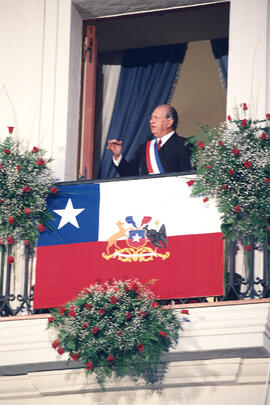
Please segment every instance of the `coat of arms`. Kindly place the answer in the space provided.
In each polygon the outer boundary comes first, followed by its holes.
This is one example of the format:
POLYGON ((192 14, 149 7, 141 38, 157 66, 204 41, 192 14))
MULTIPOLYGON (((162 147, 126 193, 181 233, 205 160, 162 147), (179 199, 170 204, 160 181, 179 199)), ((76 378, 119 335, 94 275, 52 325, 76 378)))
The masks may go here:
POLYGON ((106 253, 102 252, 102 257, 108 260, 117 258, 119 260, 125 262, 130 262, 134 261, 139 262, 144 262, 156 259, 166 260, 170 256, 170 252, 161 253, 158 249, 164 250, 167 245, 166 229, 164 223, 159 227, 159 221, 154 221, 154 227, 150 228, 150 224, 152 220, 152 217, 144 216, 139 227, 138 227, 133 218, 133 216, 127 216, 124 223, 119 220, 116 224, 118 227, 118 232, 114 233, 107 241, 106 253), (119 240, 125 241, 126 247, 119 247, 119 240))

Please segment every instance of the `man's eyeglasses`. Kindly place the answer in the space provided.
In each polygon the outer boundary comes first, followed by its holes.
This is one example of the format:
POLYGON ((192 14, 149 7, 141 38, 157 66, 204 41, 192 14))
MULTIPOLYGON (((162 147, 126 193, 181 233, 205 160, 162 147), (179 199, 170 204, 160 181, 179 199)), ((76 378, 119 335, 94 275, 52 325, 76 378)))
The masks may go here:
POLYGON ((154 121, 164 119, 171 119, 172 117, 167 115, 166 117, 153 116, 149 116, 148 119, 149 121, 152 120, 154 121))

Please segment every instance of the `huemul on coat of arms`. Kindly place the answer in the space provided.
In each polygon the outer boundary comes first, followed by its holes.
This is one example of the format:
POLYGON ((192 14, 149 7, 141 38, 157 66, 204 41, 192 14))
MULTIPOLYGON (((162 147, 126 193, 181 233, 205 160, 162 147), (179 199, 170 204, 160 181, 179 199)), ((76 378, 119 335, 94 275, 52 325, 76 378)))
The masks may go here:
POLYGON ((132 216, 127 216, 124 223, 119 220, 116 224, 119 228, 118 232, 114 233, 107 241, 106 253, 102 252, 102 257, 108 260, 113 259, 117 259, 123 262, 145 262, 157 259, 165 260, 170 256, 170 252, 161 253, 157 249, 165 249, 167 245, 166 227, 163 223, 159 228, 159 221, 154 222, 156 229, 149 229, 149 224, 152 220, 152 218, 148 216, 144 216, 139 227, 136 224, 132 216), (125 247, 119 247, 119 241, 125 241, 126 245, 125 247))

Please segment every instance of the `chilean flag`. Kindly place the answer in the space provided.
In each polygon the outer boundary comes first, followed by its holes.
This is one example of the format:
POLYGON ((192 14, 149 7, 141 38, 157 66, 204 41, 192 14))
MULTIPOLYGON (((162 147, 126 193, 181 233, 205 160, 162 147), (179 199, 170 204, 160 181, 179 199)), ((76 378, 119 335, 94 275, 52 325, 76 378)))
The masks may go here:
POLYGON ((224 244, 220 230, 220 218, 214 203, 203 202, 202 198, 190 196, 190 189, 187 182, 195 176, 191 175, 115 181, 100 183, 62 183, 56 196, 52 196, 48 202, 48 207, 55 219, 49 224, 48 229, 40 234, 37 250, 36 279, 34 294, 34 308, 50 308, 59 306, 72 299, 84 288, 98 279, 103 281, 109 279, 137 278, 143 283, 150 281, 154 282, 153 289, 160 299, 223 295, 224 244))

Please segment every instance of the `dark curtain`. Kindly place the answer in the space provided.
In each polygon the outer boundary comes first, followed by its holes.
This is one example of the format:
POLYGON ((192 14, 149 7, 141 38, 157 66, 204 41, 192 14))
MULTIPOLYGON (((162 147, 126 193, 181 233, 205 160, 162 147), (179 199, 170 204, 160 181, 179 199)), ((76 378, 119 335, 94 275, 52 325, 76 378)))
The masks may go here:
MULTIPOLYGON (((144 142, 151 136, 148 118, 156 106, 167 102, 176 75, 185 55, 187 44, 180 44, 146 48, 129 50, 124 53, 118 88, 112 118, 108 135, 108 139, 117 139, 123 141, 123 156, 128 160, 133 156, 138 146, 144 142)), ((100 169, 99 178, 108 178, 119 177, 113 165, 111 152, 105 149, 102 160, 100 169)))
POLYGON ((228 38, 220 38, 222 39, 217 39, 211 40, 211 44, 213 53, 216 60, 220 68, 220 72, 222 75, 221 79, 223 80, 225 89, 227 89, 227 81, 228 61, 228 38))

